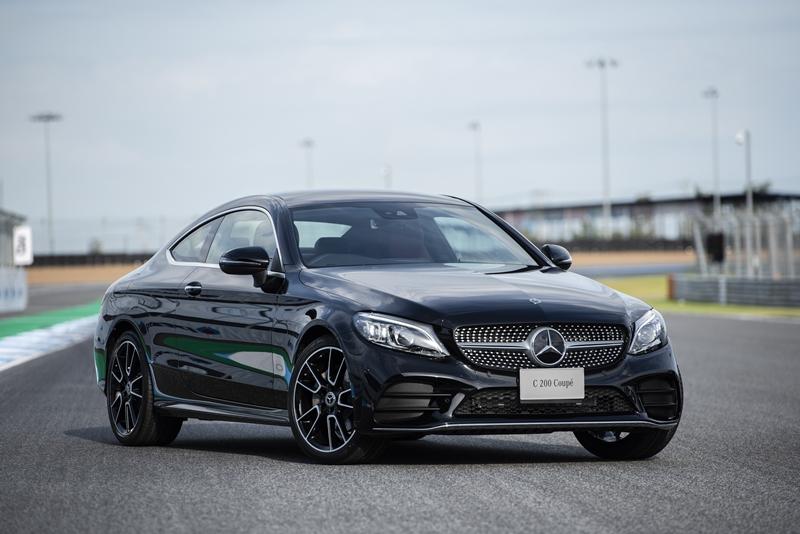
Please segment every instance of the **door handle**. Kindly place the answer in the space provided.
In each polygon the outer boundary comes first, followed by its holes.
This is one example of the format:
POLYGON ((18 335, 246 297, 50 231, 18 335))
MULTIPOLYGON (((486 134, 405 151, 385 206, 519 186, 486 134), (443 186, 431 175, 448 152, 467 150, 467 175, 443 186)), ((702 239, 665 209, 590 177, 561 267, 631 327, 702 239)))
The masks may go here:
POLYGON ((202 284, 199 282, 189 282, 184 288, 185 293, 189 296, 197 296, 201 294, 202 290, 202 284))

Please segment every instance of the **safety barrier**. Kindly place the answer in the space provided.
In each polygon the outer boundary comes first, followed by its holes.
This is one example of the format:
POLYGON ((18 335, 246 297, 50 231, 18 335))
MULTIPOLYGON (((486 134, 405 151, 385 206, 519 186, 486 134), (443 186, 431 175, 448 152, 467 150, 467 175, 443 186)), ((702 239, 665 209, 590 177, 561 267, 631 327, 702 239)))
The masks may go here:
POLYGON ((674 274, 669 277, 669 295, 671 299, 699 302, 713 302, 723 304, 761 305, 766 306, 793 307, 800 307, 800 278, 770 279, 765 278, 761 279, 715 275, 674 274))

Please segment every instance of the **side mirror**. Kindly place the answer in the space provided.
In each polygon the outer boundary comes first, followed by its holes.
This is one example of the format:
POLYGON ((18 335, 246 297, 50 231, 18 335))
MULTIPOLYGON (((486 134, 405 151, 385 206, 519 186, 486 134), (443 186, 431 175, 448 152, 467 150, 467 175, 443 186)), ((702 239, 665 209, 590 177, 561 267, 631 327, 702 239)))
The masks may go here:
POLYGON ((268 268, 270 260, 267 252, 261 247, 243 247, 228 251, 220 258, 219 263, 220 269, 225 273, 235 275, 255 275, 266 272, 268 268))
POLYGON ((561 246, 553 244, 545 244, 541 249, 544 254, 559 268, 566 271, 572 266, 572 259, 570 254, 567 249, 561 246))

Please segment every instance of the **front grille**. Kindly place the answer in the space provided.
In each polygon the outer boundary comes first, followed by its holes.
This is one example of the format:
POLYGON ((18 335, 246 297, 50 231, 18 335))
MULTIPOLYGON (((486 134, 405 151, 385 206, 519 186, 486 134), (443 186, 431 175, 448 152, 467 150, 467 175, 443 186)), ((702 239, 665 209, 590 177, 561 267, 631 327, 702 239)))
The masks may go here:
POLYGON ((454 335, 456 343, 523 343, 535 328, 543 326, 548 326, 559 331, 567 341, 606 341, 625 340, 625 329, 617 325, 591 324, 532 324, 468 326, 456 328, 454 335))
POLYGON ((626 329, 618 325, 590 324, 518 324, 516 325, 490 325, 457 327, 454 332, 454 339, 465 358, 472 364, 478 367, 500 371, 513 372, 523 368, 536 368, 524 344, 533 330, 542 326, 548 326, 559 331, 567 343, 608 343, 608 346, 578 347, 568 348, 565 357, 556 367, 584 368, 590 371, 612 366, 623 358, 626 342, 626 329), (508 346, 516 344, 520 347, 508 346))
POLYGON ((570 367, 597 368, 604 367, 615 362, 624 350, 624 345, 617 347, 609 347, 590 349, 581 349, 568 351, 561 363, 559 367, 570 367))
POLYGON ((522 404, 519 400, 518 390, 510 388, 480 390, 472 394, 461 403, 454 412, 454 416, 470 417, 517 416, 540 417, 594 415, 607 415, 630 414, 635 412, 634 406, 627 397, 614 387, 586 387, 583 401, 567 403, 539 404, 522 404))

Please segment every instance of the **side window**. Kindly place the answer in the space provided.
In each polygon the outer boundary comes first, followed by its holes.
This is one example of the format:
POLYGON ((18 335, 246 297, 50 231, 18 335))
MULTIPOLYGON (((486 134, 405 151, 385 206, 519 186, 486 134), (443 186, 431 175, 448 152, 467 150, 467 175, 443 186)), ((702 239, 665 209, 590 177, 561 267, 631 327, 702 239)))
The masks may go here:
POLYGON ((213 236, 220 223, 220 219, 215 219, 201 226, 190 233, 173 246, 171 250, 171 254, 176 261, 187 262, 204 262, 213 236))
POLYGON ((207 263, 218 263, 220 257, 232 249, 251 246, 258 246, 264 248, 270 256, 276 253, 277 246, 273 227, 268 217, 263 212, 249 210, 230 213, 224 217, 210 247, 207 263))

